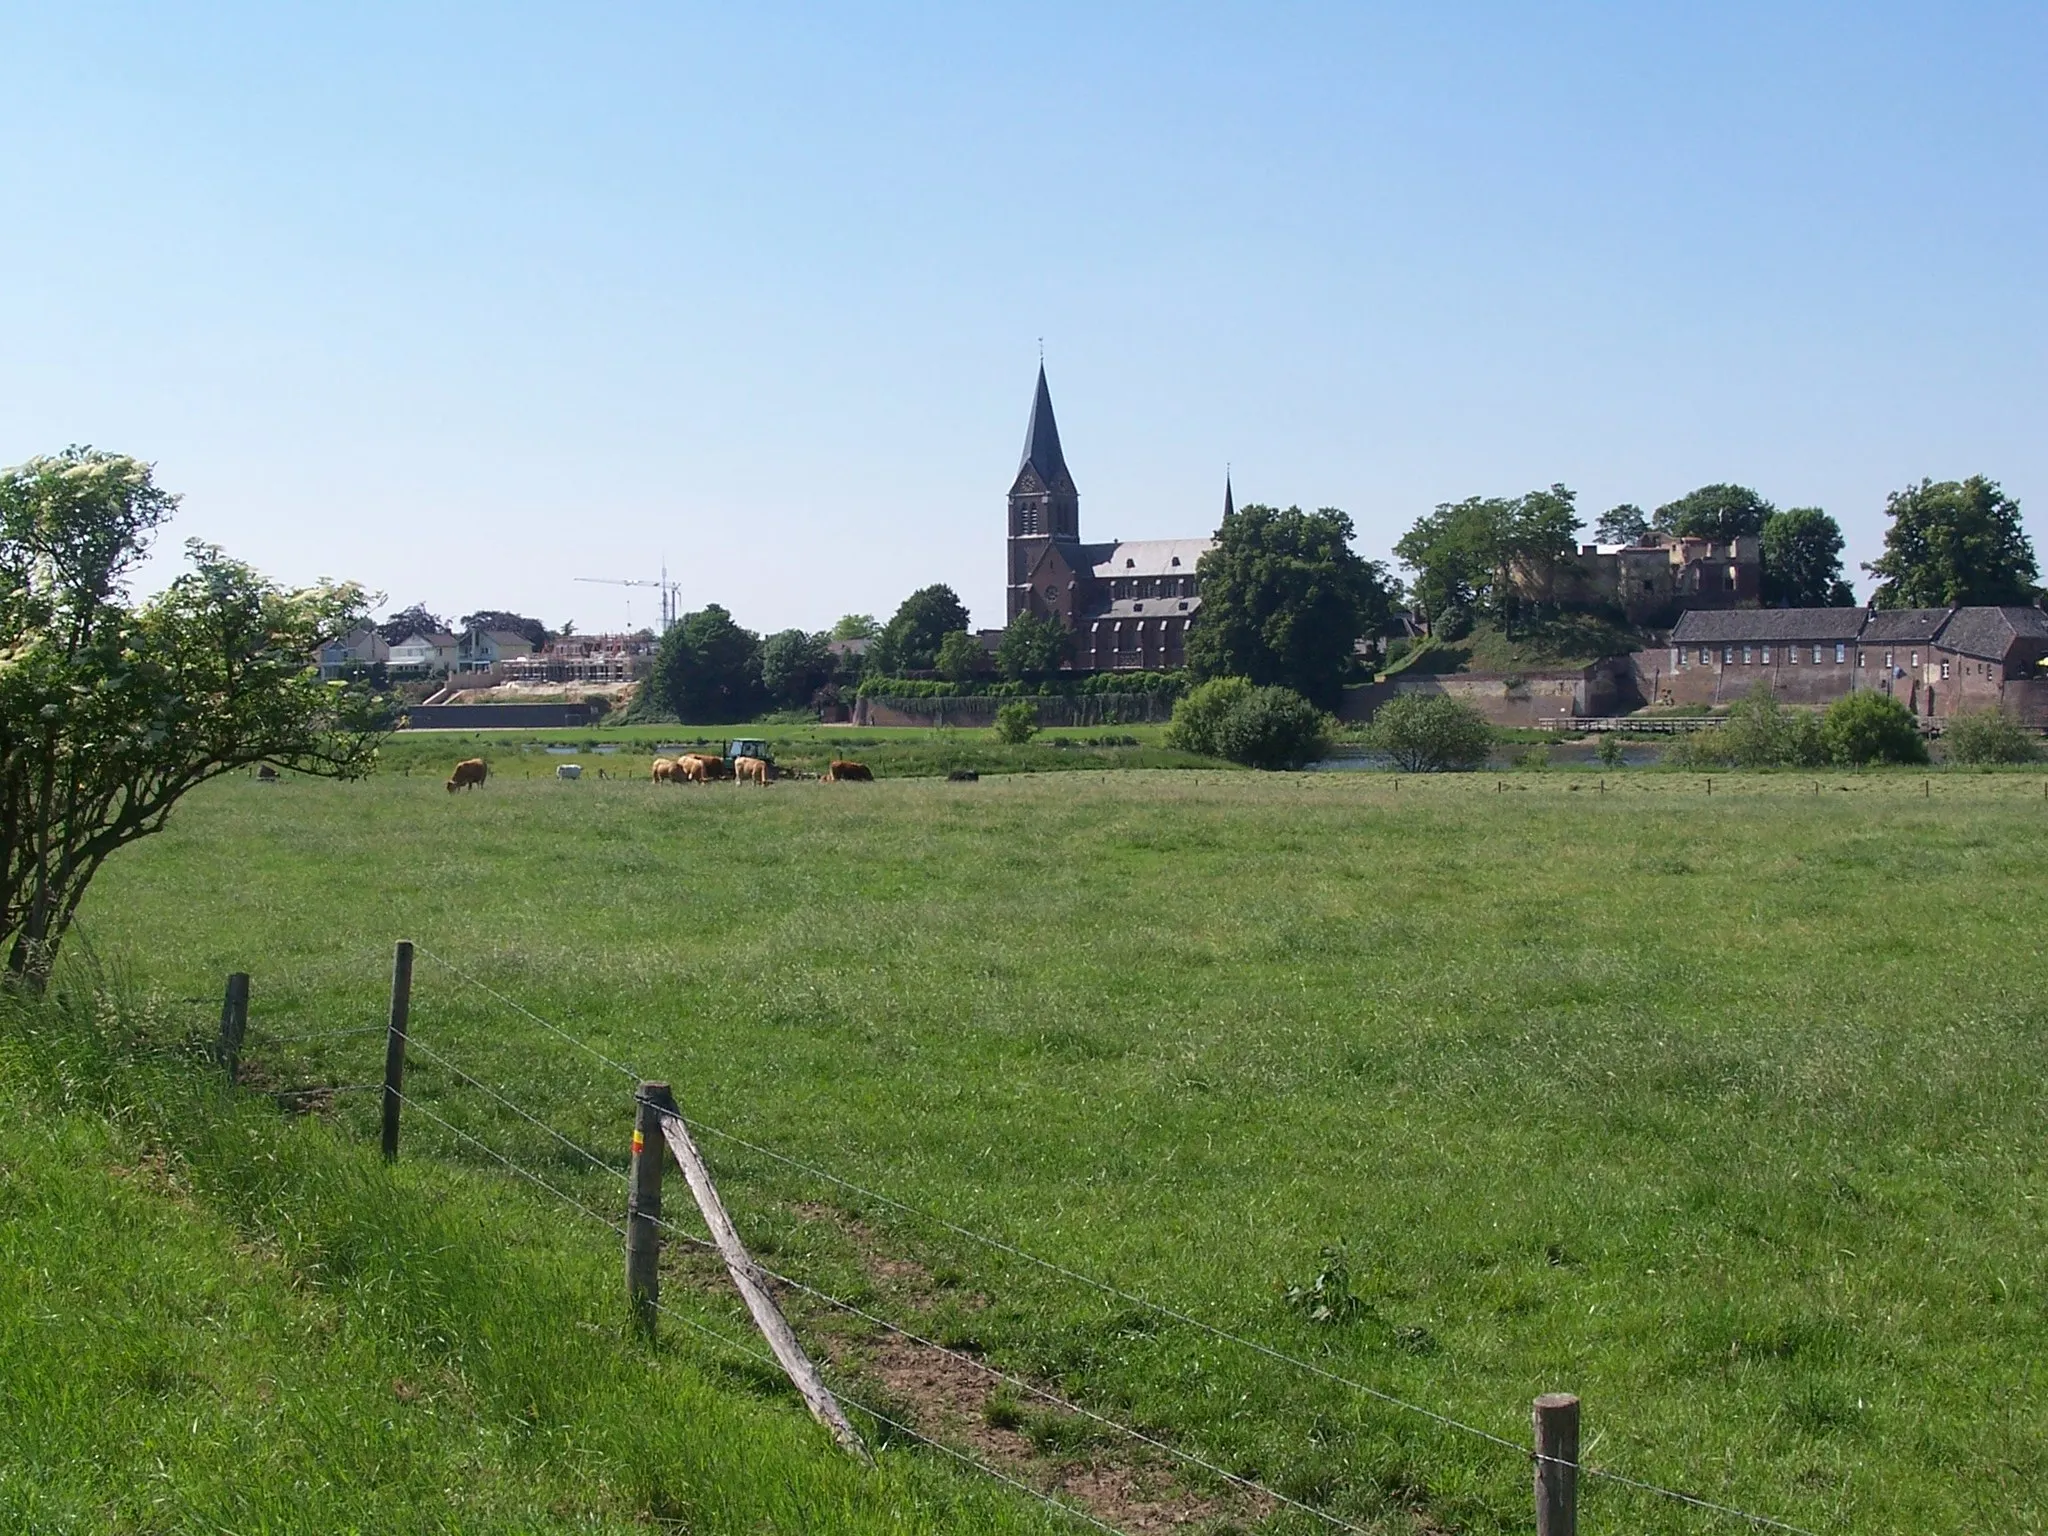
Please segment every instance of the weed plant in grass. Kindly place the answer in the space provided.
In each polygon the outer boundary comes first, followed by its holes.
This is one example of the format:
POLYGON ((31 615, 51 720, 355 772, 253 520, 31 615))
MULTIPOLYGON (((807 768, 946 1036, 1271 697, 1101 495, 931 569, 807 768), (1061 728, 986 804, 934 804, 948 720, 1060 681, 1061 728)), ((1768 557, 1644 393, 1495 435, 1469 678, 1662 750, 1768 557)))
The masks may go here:
MULTIPOLYGON (((230 1092, 162 1019, 12 1005, 0 1020, 0 1523, 8 1532, 629 1532, 662 1522, 701 1532, 1046 1532, 1070 1525, 945 1465, 888 1453, 878 1473, 856 1468, 789 1408, 781 1378, 719 1348, 650 1349, 625 1333, 614 1253, 555 1200, 451 1161, 408 1160, 386 1170, 371 1144, 313 1119, 285 1120, 264 1098, 230 1092)), ((669 1299, 727 1334, 743 1331, 735 1317, 684 1295, 669 1299)))
MULTIPOLYGON (((506 781, 458 798, 415 776, 344 785, 222 783, 194 796, 166 834, 107 868, 84 914, 89 932, 171 997, 212 997, 230 968, 256 973, 252 1055, 263 1072, 350 1082, 375 1075, 376 1038, 303 1047, 264 1041, 379 1019, 391 940, 417 938, 416 1037, 615 1164, 623 1158, 632 1084, 458 975, 456 968, 675 1090, 692 1115, 1522 1444, 1536 1392, 1581 1392, 1590 1462, 1826 1532, 2035 1531, 2048 1522, 2048 1421, 2036 1364, 2048 1351, 2043 1082, 2048 1066, 2041 778, 1874 772, 1692 775, 1445 777, 1126 772, 688 794, 643 784, 506 781), (1341 1251, 1347 1302, 1323 1318, 1287 1299, 1326 1274, 1341 1251)), ((1376 1529, 1525 1530, 1527 1461, 955 1236, 705 1133, 740 1225, 779 1268, 967 1345, 1376 1529), (873 1261, 876 1248, 935 1280, 903 1285, 873 1261)), ((606 1175, 424 1058, 409 1080, 424 1103, 590 1199, 612 1198, 606 1175)), ((1704 1514, 1593 1481, 1581 1492, 1589 1529, 1673 1533, 1722 1529, 1704 1514)), ((482 1168, 481 1156, 428 1125, 407 1128, 412 1155, 482 1168)), ((342 1099, 339 1125, 367 1138, 371 1106, 342 1099)))

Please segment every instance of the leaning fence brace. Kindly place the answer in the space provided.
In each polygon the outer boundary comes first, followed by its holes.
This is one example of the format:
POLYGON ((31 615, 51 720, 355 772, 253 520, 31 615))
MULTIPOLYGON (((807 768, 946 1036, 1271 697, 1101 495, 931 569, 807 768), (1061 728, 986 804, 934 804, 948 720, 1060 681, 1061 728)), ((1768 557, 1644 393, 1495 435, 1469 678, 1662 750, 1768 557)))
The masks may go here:
MULTIPOLYGON (((768 1286, 766 1278, 747 1252, 717 1192, 705 1164, 664 1085, 645 1084, 636 1096, 636 1110, 652 1106, 660 1112, 660 1132, 678 1163, 735 1284, 772 1352, 818 1421, 826 1426, 846 1451, 871 1464, 870 1455, 801 1346, 768 1286), (659 1088, 660 1100, 649 1093, 659 1088)), ((639 1194, 639 1132, 636 1127, 635 1195, 639 1194)), ((659 1181, 659 1154, 652 1180, 659 1181)), ((653 1243, 659 1244, 658 1231, 652 1232, 653 1243)))

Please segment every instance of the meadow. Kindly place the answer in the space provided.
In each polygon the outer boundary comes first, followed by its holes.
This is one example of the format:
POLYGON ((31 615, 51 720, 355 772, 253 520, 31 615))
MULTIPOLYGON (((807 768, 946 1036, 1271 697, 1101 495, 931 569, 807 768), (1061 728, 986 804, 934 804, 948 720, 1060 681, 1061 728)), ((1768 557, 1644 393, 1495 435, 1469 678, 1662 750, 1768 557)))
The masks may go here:
MULTIPOLYGON (((205 1032, 226 970, 254 973, 253 1072, 272 1085, 373 1079, 378 1037, 289 1040, 381 1019, 393 939, 420 942, 413 1015, 420 1044, 534 1112, 572 1149, 419 1054, 408 1081, 420 1104, 608 1212, 625 1155, 631 1083, 538 1020, 673 1088, 690 1116, 1519 1445, 1535 1392, 1582 1394, 1588 1464, 1824 1532, 2040 1531, 2048 1520, 2044 1226, 2043 782, 2014 774, 1729 775, 1538 773, 1447 778, 1130 771, 693 789, 509 775, 452 798, 432 775, 388 772, 358 784, 219 782, 100 876, 83 919, 92 948, 167 1026, 205 1032)), ((1044 1270, 709 1132, 702 1139, 742 1228, 774 1266, 1376 1531, 1527 1529, 1528 1462, 1497 1445, 1044 1270)), ((407 1125, 406 1187, 448 1185, 453 1209, 530 1229, 582 1277, 565 1292, 592 1320, 552 1352, 619 1359, 616 1237, 510 1178, 477 1149, 419 1115, 407 1125)), ((1005 1399, 968 1414, 1017 1431, 1020 1476, 1079 1490, 1115 1446, 1005 1399)), ((945 1417, 856 1325, 796 1309, 843 1383, 941 1431, 945 1417)), ((1123 1523, 1142 1527, 1175 1501, 1214 1527, 1324 1528, 1185 1472, 1151 1505, 1126 1497, 1123 1523)), ((1587 1530, 1743 1530, 1742 1523, 1603 1481, 1581 1493, 1587 1530)), ((368 1099, 348 1094, 268 1135, 360 1146, 375 1134, 368 1099)), ((598 1414, 543 1402, 526 1421, 565 1457, 612 1454, 598 1414)), ((701 1263, 676 1255, 669 1299, 720 1329, 739 1315, 701 1263)), ((700 1384, 736 1368, 718 1345, 671 1327, 662 1364, 700 1384)), ((296 1242, 285 1191, 226 1206, 262 1244, 296 1242)), ((743 1409, 808 1435, 787 1399, 757 1381, 743 1409)), ((859 1529, 799 1512, 762 1529, 859 1529)))
POLYGON ((575 762, 591 774, 644 776, 654 755, 681 750, 721 750, 728 740, 745 737, 765 740, 780 770, 817 775, 835 758, 858 759, 888 777, 942 777, 956 769, 996 772, 1043 772, 1151 767, 1212 767, 1212 760, 1164 747, 1162 724, 1049 730, 1015 747, 998 744, 987 729, 788 725, 689 726, 671 725, 523 731, 406 731, 389 738, 379 753, 382 772, 444 779, 450 763, 469 756, 484 756, 494 774, 507 777, 553 777, 558 764, 575 762))

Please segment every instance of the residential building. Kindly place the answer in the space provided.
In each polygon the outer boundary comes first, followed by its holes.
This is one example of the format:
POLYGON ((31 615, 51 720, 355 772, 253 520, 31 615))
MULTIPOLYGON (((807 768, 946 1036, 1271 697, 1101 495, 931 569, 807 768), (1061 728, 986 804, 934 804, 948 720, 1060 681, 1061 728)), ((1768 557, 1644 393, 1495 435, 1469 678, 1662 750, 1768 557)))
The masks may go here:
POLYGON ((391 644, 388 650, 387 663, 393 669, 415 670, 425 675, 437 675, 452 672, 458 664, 459 642, 456 636, 445 632, 414 632, 391 644))
POLYGON ((317 662, 323 678, 332 678, 354 669, 388 661, 389 649, 373 626, 361 626, 342 637, 324 644, 317 653, 317 662))
POLYGON ((648 675, 659 642, 649 631, 631 634, 567 635, 554 638, 539 652, 506 659, 499 668, 508 681, 531 683, 612 683, 632 681, 648 675))
POLYGON ((460 636, 457 664, 461 671, 487 670, 501 662, 533 654, 535 647, 522 635, 514 631, 473 629, 460 636))
POLYGON ((1648 703, 1726 705, 1767 681, 1775 695, 1789 703, 1824 705, 1858 690, 1880 691, 1898 698, 1918 716, 1934 721, 1965 709, 2001 707, 2032 723, 2048 724, 2048 615, 2031 606, 1889 610, 1849 608, 1761 609, 1684 612, 1672 630, 1668 647, 1639 653, 1632 659, 1639 691, 1648 703))

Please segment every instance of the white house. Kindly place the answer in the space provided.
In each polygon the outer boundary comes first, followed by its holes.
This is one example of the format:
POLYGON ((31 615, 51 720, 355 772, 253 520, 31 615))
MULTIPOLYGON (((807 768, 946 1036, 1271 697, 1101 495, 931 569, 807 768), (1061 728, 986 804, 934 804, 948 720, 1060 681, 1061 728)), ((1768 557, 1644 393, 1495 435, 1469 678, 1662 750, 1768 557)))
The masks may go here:
POLYGON ((454 670, 458 662, 459 641, 452 634, 415 632, 390 646, 387 661, 391 668, 416 669, 428 674, 444 674, 454 670))
POLYGON ((389 649, 373 627, 363 626, 338 639, 327 642, 318 651, 318 664, 323 678, 332 678, 352 668, 388 661, 389 649))
POLYGON ((521 635, 513 631, 472 629, 462 636, 458 648, 460 670, 486 670, 501 661, 531 655, 535 648, 521 635))

